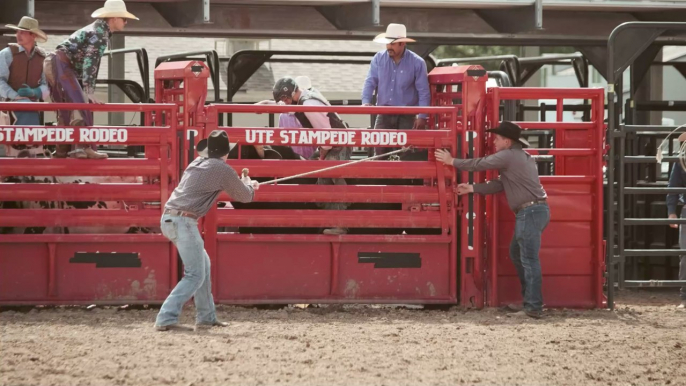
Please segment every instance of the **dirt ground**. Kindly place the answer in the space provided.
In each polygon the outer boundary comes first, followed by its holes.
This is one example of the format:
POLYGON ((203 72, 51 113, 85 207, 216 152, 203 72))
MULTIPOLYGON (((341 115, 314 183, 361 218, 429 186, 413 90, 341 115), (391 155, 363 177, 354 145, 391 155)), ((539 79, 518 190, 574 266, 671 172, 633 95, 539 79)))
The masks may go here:
MULTIPOLYGON (((674 292, 632 292, 620 293, 616 311, 547 310, 544 320, 511 317, 499 310, 465 311, 457 307, 438 311, 357 306, 270 310, 219 306, 219 317, 232 325, 203 332, 155 332, 152 327, 157 309, 53 308, 25 310, 5 310, 0 313, 0 385, 15 385, 358 385, 552 384, 559 385, 686 385, 686 312, 676 311, 678 294, 674 292)), ((193 308, 186 308, 182 322, 193 323, 193 308)))

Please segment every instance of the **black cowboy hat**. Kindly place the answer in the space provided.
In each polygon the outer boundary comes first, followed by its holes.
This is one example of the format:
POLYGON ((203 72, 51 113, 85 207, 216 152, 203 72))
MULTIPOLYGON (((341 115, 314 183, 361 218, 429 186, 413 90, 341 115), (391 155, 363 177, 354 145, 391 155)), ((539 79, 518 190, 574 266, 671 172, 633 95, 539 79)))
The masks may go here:
POLYGON ((501 136, 518 142, 524 147, 530 147, 530 144, 525 139, 521 138, 521 132, 522 130, 520 126, 514 123, 507 121, 502 121, 499 126, 493 129, 486 130, 486 132, 490 132, 501 136))
POLYGON ((219 158, 229 153, 230 149, 230 144, 228 136, 226 132, 222 130, 214 130, 207 138, 200 141, 196 147, 198 154, 203 157, 210 158, 219 158))

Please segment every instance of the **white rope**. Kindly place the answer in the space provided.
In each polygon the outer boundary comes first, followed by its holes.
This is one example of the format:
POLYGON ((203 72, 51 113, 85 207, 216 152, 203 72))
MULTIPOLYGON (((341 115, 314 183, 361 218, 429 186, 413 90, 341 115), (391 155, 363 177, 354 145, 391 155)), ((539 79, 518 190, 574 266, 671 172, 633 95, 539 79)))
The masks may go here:
MULTIPOLYGON (((655 158, 657 163, 662 163, 662 146, 672 139, 670 139, 671 135, 682 128, 686 127, 686 123, 677 127, 665 137, 665 138, 656 149, 656 154, 655 158)), ((683 169, 686 170, 686 140, 680 146, 679 151, 677 155, 679 162, 683 169)))
MULTIPOLYGON (((348 166, 380 158, 386 156, 404 152, 410 149, 412 147, 404 147, 401 149, 382 154, 346 163, 312 171, 286 177, 276 179, 259 183, 259 185, 266 185, 302 177, 318 173, 348 166)), ((244 168, 242 171, 243 176, 248 175, 248 169, 244 168)))

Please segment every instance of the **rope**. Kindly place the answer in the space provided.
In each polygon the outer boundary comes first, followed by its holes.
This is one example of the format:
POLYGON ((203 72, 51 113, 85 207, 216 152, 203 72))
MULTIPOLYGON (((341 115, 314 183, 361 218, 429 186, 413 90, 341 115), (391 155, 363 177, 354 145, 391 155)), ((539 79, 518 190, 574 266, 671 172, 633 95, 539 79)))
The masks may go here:
MULTIPOLYGON (((677 127, 669 133, 656 149, 656 154, 655 158, 657 163, 662 163, 662 148, 664 144, 668 143, 672 134, 673 134, 680 129, 686 127, 686 123, 677 127)), ((677 155, 677 158, 682 168, 686 171, 686 140, 680 144, 679 151, 677 155)))
MULTIPOLYGON (((290 176, 276 179, 259 183, 259 185, 263 185, 272 184, 279 182, 285 181, 310 175, 322 172, 336 169, 368 161, 373 160, 386 156, 400 153, 408 151, 412 147, 404 147, 401 149, 382 154, 346 163, 325 168, 290 176)), ((245 167, 242 171, 242 175, 244 176, 248 175, 249 170, 245 167)))

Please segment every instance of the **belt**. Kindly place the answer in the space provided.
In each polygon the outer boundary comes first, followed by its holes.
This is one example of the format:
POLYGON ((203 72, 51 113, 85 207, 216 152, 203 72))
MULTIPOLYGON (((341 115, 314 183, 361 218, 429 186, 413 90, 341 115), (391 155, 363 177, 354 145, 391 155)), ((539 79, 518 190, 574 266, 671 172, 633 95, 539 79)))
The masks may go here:
POLYGON ((172 209, 165 209, 163 214, 168 214, 173 216, 177 216, 186 217, 198 220, 198 216, 194 214, 188 212, 172 209))
POLYGON ((520 211, 528 207, 539 204, 546 204, 548 200, 544 199, 540 199, 542 200, 536 200, 528 202, 525 203, 521 205, 514 209, 514 213, 516 214, 520 211))

